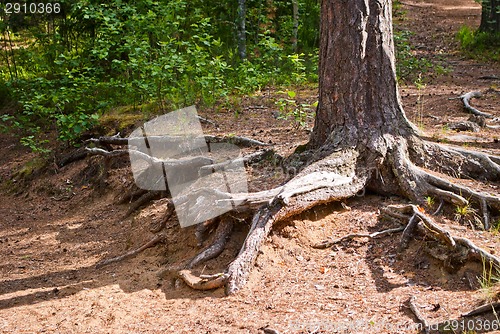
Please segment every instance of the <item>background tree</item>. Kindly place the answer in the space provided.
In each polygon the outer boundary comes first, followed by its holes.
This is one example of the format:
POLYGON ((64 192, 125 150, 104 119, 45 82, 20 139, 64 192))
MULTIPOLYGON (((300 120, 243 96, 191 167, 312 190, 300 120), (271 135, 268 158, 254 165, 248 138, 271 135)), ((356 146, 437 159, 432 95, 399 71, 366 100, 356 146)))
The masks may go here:
POLYGON ((483 32, 496 33, 500 33, 500 1, 496 0, 482 0, 482 13, 480 26, 479 30, 483 32))

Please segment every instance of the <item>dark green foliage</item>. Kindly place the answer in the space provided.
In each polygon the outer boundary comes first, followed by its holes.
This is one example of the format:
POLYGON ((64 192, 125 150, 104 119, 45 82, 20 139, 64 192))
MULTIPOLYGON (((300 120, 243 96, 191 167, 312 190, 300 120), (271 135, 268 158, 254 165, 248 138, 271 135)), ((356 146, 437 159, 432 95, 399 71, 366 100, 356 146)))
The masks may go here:
MULTIPOLYGON (((128 0, 57 0, 62 9, 57 13, 31 15, 22 13, 6 15, 1 4, 2 49, 0 56, 0 75, 4 82, 0 87, 0 100, 15 101, 16 110, 10 110, 0 117, 4 129, 8 127, 21 130, 24 136, 23 143, 32 148, 42 143, 40 133, 56 130, 60 140, 73 143, 86 131, 94 126, 101 115, 112 108, 127 105, 140 112, 146 104, 150 115, 193 104, 212 106, 219 102, 230 107, 231 95, 248 93, 267 86, 294 86, 317 81, 319 26, 319 0, 298 0, 298 21, 293 18, 293 0, 246 0, 245 33, 246 59, 242 60, 238 53, 238 19, 238 1, 171 0, 167 1, 145 0, 134 1, 128 0), (296 44, 294 36, 294 26, 298 27, 296 44)), ((420 63, 414 63, 405 35, 395 35, 404 70, 399 69, 400 77, 419 69, 420 63)))
POLYGON ((457 38, 459 41, 464 52, 474 58, 485 60, 493 60, 500 61, 500 33, 492 33, 484 32, 479 30, 475 31, 464 25, 457 34, 457 38))
MULTIPOLYGON (((166 2, 149 0, 134 1, 118 0, 107 1, 81 0, 75 1, 61 0, 62 10, 58 15, 40 15, 35 18, 28 15, 15 15, 5 16, 2 24, 3 42, 7 47, 3 49, 2 76, 18 105, 15 115, 3 115, 2 120, 24 131, 30 147, 39 132, 55 128, 61 140, 72 141, 93 126, 99 115, 111 107, 122 105, 141 105, 153 102, 160 111, 196 103, 211 105, 236 92, 248 92, 267 85, 296 84, 316 79, 316 61, 306 60, 305 54, 292 54, 289 30, 290 23, 291 3, 287 1, 248 1, 247 26, 248 60, 240 61, 236 51, 236 1, 211 2, 174 0, 166 2)), ((309 32, 301 32, 304 39, 309 38, 301 49, 308 50, 308 54, 315 55, 317 34, 314 28, 308 27, 309 32)), ((318 2, 304 1, 303 6, 315 9, 314 15, 319 15, 318 2)))

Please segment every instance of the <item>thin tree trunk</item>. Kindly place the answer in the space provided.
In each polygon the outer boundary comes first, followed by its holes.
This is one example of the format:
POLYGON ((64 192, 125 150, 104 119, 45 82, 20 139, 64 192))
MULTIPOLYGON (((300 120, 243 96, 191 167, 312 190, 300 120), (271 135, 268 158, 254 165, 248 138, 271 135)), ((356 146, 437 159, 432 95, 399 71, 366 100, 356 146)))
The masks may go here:
POLYGON ((238 0, 238 11, 237 9, 238 17, 238 49, 239 55, 242 60, 246 59, 247 55, 246 46, 246 5, 245 0, 238 0))
POLYGON ((298 0, 292 0, 293 12, 293 21, 292 42, 292 49, 293 53, 297 53, 298 34, 299 18, 299 7, 298 0))
POLYGON ((482 13, 481 22, 479 30, 483 32, 500 33, 500 0, 483 0, 482 5, 482 13))

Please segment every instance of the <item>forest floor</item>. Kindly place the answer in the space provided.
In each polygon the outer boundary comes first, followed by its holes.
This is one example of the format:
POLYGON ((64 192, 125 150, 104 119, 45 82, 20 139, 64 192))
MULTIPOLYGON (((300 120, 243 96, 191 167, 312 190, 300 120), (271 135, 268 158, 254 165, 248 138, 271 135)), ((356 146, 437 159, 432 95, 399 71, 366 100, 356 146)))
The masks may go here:
MULTIPOLYGON (((34 155, 18 145, 14 138, 0 135, 0 182, 18 191, 14 194, 3 187, 0 197, 0 333, 263 333, 262 328, 269 327, 281 333, 416 333, 417 321, 408 307, 408 298, 415 296, 420 311, 431 324, 454 319, 490 298, 497 298, 494 288, 484 289, 490 282, 483 277, 483 264, 469 263, 453 271, 446 270, 442 263, 427 255, 422 240, 412 242, 408 250, 397 254, 399 235, 371 240, 360 239, 325 250, 312 249, 309 245, 329 237, 337 238, 355 232, 373 232, 391 227, 390 223, 379 220, 379 208, 390 203, 405 203, 401 198, 388 198, 367 194, 345 201, 350 210, 337 203, 318 207, 275 226, 257 261, 247 285, 235 296, 226 297, 221 289, 213 291, 194 291, 168 277, 159 278, 156 274, 162 267, 180 263, 199 252, 192 228, 181 229, 174 218, 167 223, 167 242, 147 250, 134 258, 99 269, 94 268, 97 262, 137 247, 153 237, 148 226, 160 218, 165 206, 165 200, 158 200, 125 219, 121 219, 130 205, 115 202, 130 186, 132 181, 126 160, 115 162, 105 179, 99 178, 103 159, 94 157, 60 168, 52 165, 28 183, 15 177, 15 173, 32 161, 34 155)), ((418 125, 429 139, 500 154, 499 130, 483 129, 479 132, 457 132, 447 129, 447 123, 469 118, 457 97, 469 91, 482 90, 483 98, 471 100, 477 108, 500 117, 499 81, 480 79, 485 76, 500 76, 500 65, 467 59, 460 53, 454 35, 462 25, 478 27, 480 18, 480 6, 472 0, 405 0, 402 9, 408 11, 400 25, 415 33, 410 39, 418 53, 447 70, 441 75, 423 76, 425 86, 405 85, 400 87, 404 107, 409 119, 418 125)), ((288 121, 273 118, 275 92, 264 91, 242 100, 240 110, 199 111, 200 115, 216 121, 220 127, 205 126, 204 132, 214 134, 237 134, 272 143, 280 154, 290 154, 296 146, 307 141, 308 131, 294 128, 288 121)), ((469 238, 490 252, 500 251, 500 233, 472 230, 468 223, 454 221, 454 208, 447 208, 444 215, 436 217, 451 233, 469 238)), ((216 259, 207 262, 202 270, 207 273, 220 272, 235 257, 248 229, 248 223, 242 223, 236 229, 224 252, 216 259)), ((249 169, 250 190, 269 188, 283 181, 284 175, 265 165, 259 164, 249 169)), ((500 182, 482 183, 473 180, 457 181, 499 196, 500 182)), ((472 320, 477 331, 496 320, 494 315, 487 315, 472 320)), ((297 97, 311 103, 317 99, 317 91, 300 89, 297 97)))

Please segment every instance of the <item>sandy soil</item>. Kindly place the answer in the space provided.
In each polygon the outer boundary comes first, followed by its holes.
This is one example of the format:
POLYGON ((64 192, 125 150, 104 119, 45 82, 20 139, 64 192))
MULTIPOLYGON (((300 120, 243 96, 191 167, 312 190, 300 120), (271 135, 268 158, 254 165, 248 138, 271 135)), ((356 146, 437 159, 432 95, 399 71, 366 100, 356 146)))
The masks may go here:
MULTIPOLYGON (((97 262, 137 247, 152 237, 149 227, 160 219, 165 209, 165 200, 157 200, 131 217, 122 220, 129 204, 117 204, 117 199, 133 184, 126 161, 116 161, 105 178, 101 177, 103 160, 96 157, 61 168, 50 166, 28 184, 14 177, 15 172, 35 157, 6 135, 0 135, 0 180, 4 185, 0 197, 0 333, 263 333, 266 326, 282 333, 416 333, 417 321, 408 308, 408 297, 416 296, 420 312, 432 323, 454 319, 473 308, 494 292, 481 290, 476 278, 483 272, 482 263, 471 263, 451 272, 425 253, 424 240, 414 241, 404 253, 397 253, 398 237, 355 241, 326 250, 312 249, 310 243, 355 232, 372 232, 391 227, 391 223, 378 220, 379 208, 385 204, 405 202, 398 198, 385 198, 368 194, 347 200, 348 211, 338 203, 315 208, 276 226, 257 261, 249 282, 239 294, 227 298, 221 290, 201 292, 192 290, 169 277, 158 278, 156 274, 162 267, 178 264, 199 252, 192 228, 181 229, 175 219, 167 222, 167 243, 145 251, 133 259, 99 269, 94 268, 97 262)), ((445 75, 428 77, 425 87, 401 86, 401 93, 408 118, 417 123, 428 138, 499 154, 498 130, 484 129, 478 133, 457 133, 446 128, 447 122, 468 119, 459 100, 451 99, 471 90, 483 90, 484 97, 472 101, 477 108, 500 116, 500 96, 496 90, 500 81, 479 79, 486 75, 500 75, 500 65, 476 62, 461 56, 453 36, 463 24, 478 27, 481 7, 472 0, 417 0, 403 2, 407 18, 400 24, 415 32, 411 39, 418 53, 449 70, 445 75)), ((307 141, 307 131, 293 129, 289 122, 274 119, 271 112, 276 108, 266 92, 243 99, 241 111, 223 110, 216 114, 201 110, 200 114, 219 122, 219 130, 207 125, 206 133, 244 135, 272 143, 281 154, 289 154, 296 146, 307 141)), ((467 237, 491 252, 498 252, 500 241, 498 233, 475 231, 452 220, 453 208, 441 220, 452 233, 467 237)), ((220 272, 235 257, 248 229, 247 223, 241 223, 221 256, 206 263, 202 270, 208 273, 220 272)), ((251 190, 266 188, 281 182, 284 177, 264 164, 251 168, 251 190)), ((468 180, 462 182, 499 196, 499 182, 484 183, 468 180)), ((497 321, 494 316, 473 318, 475 330, 497 321)), ((316 91, 299 91, 299 97, 311 102, 316 99, 316 91)))

